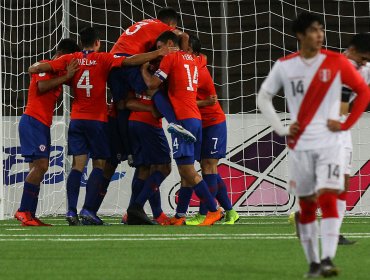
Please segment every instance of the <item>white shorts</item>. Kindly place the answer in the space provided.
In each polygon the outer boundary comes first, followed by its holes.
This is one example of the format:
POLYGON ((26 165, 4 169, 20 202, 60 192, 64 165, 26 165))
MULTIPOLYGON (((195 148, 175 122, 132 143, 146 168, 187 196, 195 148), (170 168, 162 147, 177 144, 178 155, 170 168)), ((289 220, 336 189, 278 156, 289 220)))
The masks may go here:
POLYGON ((344 174, 351 174, 352 164, 352 158, 353 148, 351 132, 349 130, 341 132, 342 141, 344 149, 344 174))
POLYGON ((344 148, 340 143, 335 146, 313 150, 299 151, 290 150, 288 155, 289 177, 289 191, 300 197, 309 196, 318 192, 318 190, 325 188, 340 190, 344 190, 344 171, 343 164, 344 156, 343 158, 344 148))

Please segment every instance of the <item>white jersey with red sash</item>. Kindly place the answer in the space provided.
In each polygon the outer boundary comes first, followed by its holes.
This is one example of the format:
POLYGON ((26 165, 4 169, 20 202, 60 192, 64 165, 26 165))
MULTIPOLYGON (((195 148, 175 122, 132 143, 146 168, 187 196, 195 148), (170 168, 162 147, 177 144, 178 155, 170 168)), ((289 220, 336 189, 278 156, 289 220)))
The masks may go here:
POLYGON ((341 91, 343 83, 356 86, 360 77, 350 62, 341 54, 334 52, 322 50, 321 52, 311 59, 305 59, 297 53, 288 56, 280 59, 276 62, 268 76, 262 84, 262 88, 271 95, 275 95, 283 86, 287 100, 292 122, 297 121, 300 125, 301 130, 297 137, 288 139, 288 144, 291 149, 304 151, 333 146, 340 143, 340 138, 338 133, 331 132, 327 127, 327 119, 340 120, 340 114, 341 91))

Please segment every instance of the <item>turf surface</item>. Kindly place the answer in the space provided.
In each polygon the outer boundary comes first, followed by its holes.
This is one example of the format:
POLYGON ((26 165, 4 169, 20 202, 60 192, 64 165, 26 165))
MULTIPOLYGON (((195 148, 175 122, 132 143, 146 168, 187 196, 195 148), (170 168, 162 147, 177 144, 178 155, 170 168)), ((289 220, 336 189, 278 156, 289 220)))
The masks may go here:
MULTIPOLYGON (((173 279, 177 280, 206 279, 301 279, 307 268, 302 249, 294 233, 294 228, 288 222, 286 217, 247 217, 241 219, 239 224, 232 226, 217 225, 210 227, 195 227, 127 226, 119 224, 119 219, 106 217, 105 221, 112 223, 112 226, 90 227, 86 226, 76 227, 68 227, 62 218, 49 218, 42 221, 53 223, 55 227, 20 227, 17 221, 10 220, 0 221, 0 279, 90 279, 173 279)), ((339 247, 335 263, 341 270, 340 279, 369 279, 370 255, 370 218, 366 217, 346 218, 341 231, 349 238, 357 241, 356 245, 339 247)))

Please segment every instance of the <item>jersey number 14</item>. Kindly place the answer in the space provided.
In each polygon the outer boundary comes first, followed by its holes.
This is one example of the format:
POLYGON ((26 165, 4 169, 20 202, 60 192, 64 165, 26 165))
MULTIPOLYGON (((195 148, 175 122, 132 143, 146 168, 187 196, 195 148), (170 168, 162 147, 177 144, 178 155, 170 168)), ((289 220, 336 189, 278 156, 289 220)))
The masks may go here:
POLYGON ((194 91, 194 85, 197 85, 198 83, 198 71, 197 66, 195 66, 193 76, 191 72, 190 65, 188 64, 184 64, 184 66, 186 70, 188 79, 188 83, 187 90, 190 91, 194 91))

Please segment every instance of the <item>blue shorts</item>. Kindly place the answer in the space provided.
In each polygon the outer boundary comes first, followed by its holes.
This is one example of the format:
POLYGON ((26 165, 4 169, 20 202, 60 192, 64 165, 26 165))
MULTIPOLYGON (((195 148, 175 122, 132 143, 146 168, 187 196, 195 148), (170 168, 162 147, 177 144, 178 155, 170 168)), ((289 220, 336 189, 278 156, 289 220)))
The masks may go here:
POLYGON ((203 128, 202 133, 201 159, 216 159, 225 158, 226 154, 227 138, 227 134, 226 121, 223 122, 215 125, 213 125, 203 128))
POLYGON ((71 120, 69 127, 68 134, 68 155, 80 155, 89 154, 92 159, 108 159, 110 155, 109 145, 107 131, 107 123, 105 122, 93 120, 71 120))
MULTIPOLYGON (((117 102, 127 97, 130 90, 134 90, 137 93, 141 93, 147 90, 147 86, 145 83, 141 74, 140 66, 123 66, 125 67, 113 68, 110 72, 108 78, 108 85, 110 89, 114 102, 117 102)), ((115 54, 121 56, 131 56, 126 54, 115 54)))
POLYGON ((134 165, 135 167, 142 166, 146 166, 171 163, 170 148, 166 137, 164 132, 162 128, 158 128, 142 122, 136 121, 129 121, 129 134, 131 146, 133 154, 134 165))
POLYGON ((51 143, 50 128, 38 120, 28 115, 23 114, 20 120, 18 129, 19 133, 21 149, 21 155, 25 158, 25 162, 32 162, 35 160, 42 158, 49 158, 50 154, 50 147, 51 143))
POLYGON ((116 166, 122 161, 126 160, 127 159, 127 155, 125 151, 122 138, 120 132, 119 134, 118 118, 108 117, 109 120, 107 125, 108 129, 108 133, 110 152, 110 156, 107 160, 111 165, 116 166))
POLYGON ((195 160, 199 161, 200 159, 201 148, 202 138, 202 122, 198 119, 191 118, 189 119, 185 119, 178 122, 182 127, 186 129, 194 135, 198 140, 194 143, 190 143, 186 142, 181 138, 172 136, 172 143, 173 157, 178 165, 187 165, 194 164, 195 160))

